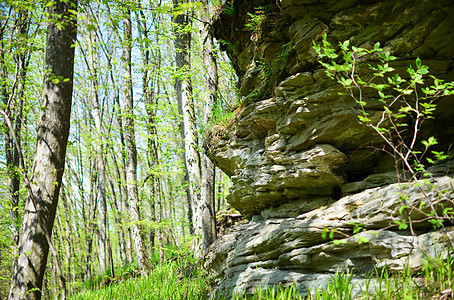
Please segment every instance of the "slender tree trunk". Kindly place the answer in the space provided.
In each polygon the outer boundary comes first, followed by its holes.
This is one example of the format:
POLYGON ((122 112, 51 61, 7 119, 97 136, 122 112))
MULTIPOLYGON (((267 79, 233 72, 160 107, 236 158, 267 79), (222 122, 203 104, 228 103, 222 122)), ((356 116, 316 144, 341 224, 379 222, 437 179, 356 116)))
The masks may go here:
MULTIPOLYGON (((109 74, 113 88, 114 94, 114 99, 113 112, 117 120, 120 139, 121 153, 120 160, 121 169, 118 167, 116 155, 113 155, 113 159, 116 173, 119 181, 119 195, 121 209, 120 211, 120 218, 124 224, 128 224, 130 220, 130 210, 128 200, 128 193, 126 181, 126 149, 125 140, 122 117, 120 101, 120 94, 118 86, 116 82, 116 76, 114 73, 114 67, 112 62, 113 54, 107 49, 105 42, 101 42, 101 49, 105 52, 109 74)), ((122 229, 125 238, 120 241, 122 248, 126 250, 124 257, 123 264, 124 266, 128 266, 133 260, 131 237, 131 231, 129 226, 123 226, 122 229)), ((123 43, 118 30, 114 29, 115 35, 120 43, 123 43)), ((98 32, 100 37, 102 38, 101 32, 98 32)), ((109 6, 107 7, 107 8, 110 13, 109 6)))
POLYGON ((110 191, 112 198, 112 205, 113 205, 112 209, 114 213, 115 222, 116 228, 117 231, 119 236, 120 260, 123 264, 126 261, 127 257, 125 243, 125 234, 122 222, 121 213, 120 215, 121 209, 117 196, 112 178, 109 175, 109 183, 110 191))
MULTIPOLYGON (((212 37, 210 33, 210 17, 208 0, 202 0, 202 7, 201 11, 199 32, 202 40, 202 50, 204 62, 206 69, 205 77, 206 87, 206 91, 204 123, 206 127, 210 123, 214 105, 217 97, 218 87, 218 77, 217 62, 214 53, 214 47, 212 37)), ((202 234, 202 251, 204 251, 216 240, 216 225, 215 204, 214 200, 215 196, 215 168, 213 162, 206 156, 204 151, 202 162, 202 184, 201 188, 202 222, 203 233, 202 234)))
POLYGON ((102 118, 99 98, 98 61, 99 63, 98 45, 97 36, 90 33, 90 41, 89 66, 91 70, 93 94, 92 101, 93 99, 93 108, 92 112, 95 125, 97 138, 95 144, 97 156, 97 166, 99 199, 99 251, 100 273, 106 273, 106 253, 107 233, 106 235, 107 227, 107 215, 106 192, 105 168, 103 146, 104 136, 103 138, 102 118))
MULTIPOLYGON (((85 208, 85 202, 83 208, 84 212, 83 214, 86 233, 87 235, 85 247, 85 266, 86 270, 85 274, 85 278, 89 278, 92 276, 93 256, 92 258, 93 246, 93 241, 96 228, 97 205, 96 196, 96 183, 97 179, 94 170, 94 157, 92 153, 93 149, 89 146, 88 153, 88 157, 89 161, 88 168, 85 169, 85 172, 89 174, 89 178, 90 188, 88 195, 88 201, 86 210, 85 208)), ((88 134, 92 136, 91 127, 93 121, 90 114, 87 113, 87 115, 85 119, 87 124, 86 125, 89 130, 88 134)), ((83 180, 80 185, 82 189, 84 189, 83 180)), ((84 174, 83 172, 80 177, 83 178, 84 174)))
MULTIPOLYGON (((153 86, 153 79, 150 75, 150 52, 147 41, 149 38, 148 34, 147 21, 144 13, 140 6, 140 0, 139 2, 138 27, 142 42, 141 49, 143 67, 142 74, 142 90, 148 119, 146 124, 147 132, 148 160, 150 176, 149 181, 151 182, 150 186, 151 190, 150 204, 151 212, 151 221, 157 223, 162 222, 162 209, 161 186, 160 177, 157 175, 159 164, 156 121, 158 106, 158 99, 154 97, 153 86)), ((154 242, 155 236, 157 236, 160 258, 161 263, 164 259, 164 252, 162 242, 163 228, 157 227, 157 229, 151 228, 150 239, 154 247, 154 242)), ((156 69, 160 70, 160 55, 156 55, 155 65, 156 69)), ((157 21, 155 17, 153 23, 156 25, 157 21)), ((159 36, 157 36, 157 43, 159 43, 159 36)), ((159 80, 157 85, 159 87, 159 80)))
MULTIPOLYGON (((18 172, 19 165, 17 148, 14 142, 20 143, 20 132, 15 131, 17 137, 17 141, 15 141, 7 125, 7 121, 5 117, 5 133, 5 155, 7 168, 9 192, 11 203, 10 215, 12 222, 12 239, 17 245, 19 241, 19 231, 18 216, 19 194, 20 180, 18 172)), ((7 83, 8 74, 4 54, 2 51, 0 54, 0 70, 1 74, 0 78, 1 86, 0 86, 3 103, 5 107, 7 107, 10 96, 7 90, 6 81, 7 83)), ((9 115, 13 114, 13 121, 14 119, 14 108, 8 112, 9 115)), ((0 32, 0 39, 3 44, 3 39, 0 32)), ((15 127, 17 128, 17 123, 15 127)))
POLYGON ((124 227, 125 213, 121 211, 123 211, 123 205, 126 201, 125 197, 123 193, 123 188, 124 184, 122 180, 122 176, 118 165, 116 156, 115 156, 113 147, 110 148, 115 172, 118 179, 118 183, 119 201, 117 199, 115 192, 114 184, 112 178, 109 180, 113 202, 117 227, 120 235, 119 241, 120 253, 122 260, 122 264, 127 267, 132 260, 132 254, 131 249, 127 249, 127 241, 130 241, 127 228, 124 227))
POLYGON ((115 274, 113 258, 112 249, 109 236, 108 235, 107 239, 108 257, 110 273, 110 277, 115 278, 115 274))
POLYGON ((131 210, 131 214, 133 221, 132 232, 134 247, 139 268, 141 275, 147 275, 150 268, 149 262, 146 253, 142 233, 142 229, 140 225, 140 217, 138 193, 137 180, 137 152, 135 142, 134 122, 133 101, 132 85, 131 66, 132 37, 131 14, 130 9, 126 8, 124 12, 125 16, 123 20, 124 29, 123 52, 123 75, 124 97, 125 130, 125 137, 127 156, 127 165, 126 172, 129 201, 131 210))
MULTIPOLYGON (((16 67, 16 73, 13 74, 17 83, 16 88, 13 88, 8 94, 6 82, 9 78, 3 50, 0 54, 0 81, 3 83, 0 85, 1 95, 6 108, 11 106, 7 112, 14 128, 14 134, 11 133, 9 127, 5 126, 5 154, 9 184, 9 191, 11 202, 10 216, 12 221, 12 239, 17 245, 19 241, 19 236, 20 222, 18 213, 20 181, 20 174, 19 170, 20 166, 19 151, 16 145, 21 145, 21 135, 23 111, 23 104, 26 76, 30 52, 26 43, 19 39, 19 43, 13 57, 16 67), (10 99, 14 99, 13 103, 8 103, 10 99)), ((27 36, 30 21, 27 10, 18 9, 15 13, 15 29, 12 34, 15 36, 27 36)), ((0 31, 0 41, 3 45, 3 31, 0 31)), ((2 44, 1 49, 5 49, 2 44)))
POLYGON ((65 250, 65 261, 67 269, 67 273, 66 278, 68 282, 69 283, 70 283, 72 279, 71 265, 72 251, 73 253, 72 244, 72 238, 71 240, 72 234, 71 217, 70 204, 65 192, 62 195, 62 199, 64 211, 65 223, 65 236, 66 244, 64 248, 65 250))
MULTIPOLYGON (((198 151, 198 134, 195 120, 194 103, 192 92, 192 86, 189 73, 191 68, 190 59, 190 45, 191 37, 190 33, 186 30, 189 23, 189 14, 180 14, 174 18, 175 27, 176 69, 177 75, 175 81, 175 90, 180 114, 182 118, 181 126, 181 130, 183 142, 185 168, 187 173, 189 206, 191 210, 193 234, 202 235, 202 218, 200 199, 201 166, 200 165, 200 155, 198 151)), ((173 0, 174 6, 180 5, 183 1, 177 0, 173 0)))
POLYGON ((50 6, 50 22, 47 29, 47 39, 45 69, 50 71, 45 75, 42 107, 47 108, 41 111, 38 127, 36 153, 30 185, 28 198, 22 225, 19 243, 19 257, 13 264, 12 278, 9 299, 40 299, 44 274, 48 256, 50 237, 54 222, 65 163, 65 158, 70 125, 70 120, 73 84, 74 56, 74 46, 76 38, 76 16, 72 15, 68 10, 77 10, 77 0, 59 1, 50 6), (56 21, 65 22, 64 26, 56 25, 56 21))
MULTIPOLYGON (((118 109, 117 118, 119 129, 121 149, 121 169, 116 168, 117 174, 119 176, 120 184, 120 189, 122 192, 121 202, 122 210, 122 218, 124 223, 129 223, 131 217, 130 210, 130 206, 128 202, 129 197, 128 194, 128 188, 126 175, 127 171, 126 161, 127 161, 125 136, 123 128, 123 123, 121 115, 121 108, 119 100, 119 97, 116 97, 116 105, 118 109)), ((125 230, 126 237, 124 241, 127 254, 125 263, 128 265, 133 262, 133 258, 131 238, 131 231, 129 225, 125 230)))

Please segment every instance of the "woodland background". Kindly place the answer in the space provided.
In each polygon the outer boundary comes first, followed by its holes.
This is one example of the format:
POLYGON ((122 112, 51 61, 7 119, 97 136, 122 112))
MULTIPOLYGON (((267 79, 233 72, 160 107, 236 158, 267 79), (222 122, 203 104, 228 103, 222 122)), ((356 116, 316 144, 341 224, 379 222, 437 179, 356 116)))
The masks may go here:
MULTIPOLYGON (((220 4, 220 0, 185 3, 179 1, 152 0, 148 1, 79 1, 77 11, 77 41, 75 45, 74 81, 70 131, 63 179, 52 236, 57 256, 49 255, 43 286, 43 295, 61 297, 61 290, 55 258, 60 262, 69 296, 81 290, 84 282, 98 274, 109 273, 112 268, 138 266, 134 244, 133 229, 139 227, 147 257, 152 261, 162 261, 183 247, 198 252, 208 246, 201 244, 201 220, 194 218, 194 214, 199 215, 203 199, 209 198, 217 211, 224 207, 229 181, 223 173, 217 170, 213 186, 207 188, 215 194, 203 195, 201 183, 204 154, 202 142, 207 130, 216 122, 223 122, 228 116, 224 112, 235 106, 236 79, 228 60, 213 41, 207 26, 220 4), (131 200, 128 151, 137 151, 136 177, 137 200, 131 200), (183 155, 193 150, 192 161, 183 155), (128 143, 131 127, 134 140, 128 143), (138 216, 131 214, 137 204, 138 216)), ((0 161, 0 299, 8 296, 12 262, 17 256, 17 247, 28 191, 23 176, 31 176, 36 144, 39 115, 42 110, 43 79, 48 71, 44 64, 45 59, 48 7, 55 5, 55 1, 8 1, 0 1, 0 104, 3 118, 0 161)), ((56 84, 65 78, 51 77, 51 81, 56 84)))

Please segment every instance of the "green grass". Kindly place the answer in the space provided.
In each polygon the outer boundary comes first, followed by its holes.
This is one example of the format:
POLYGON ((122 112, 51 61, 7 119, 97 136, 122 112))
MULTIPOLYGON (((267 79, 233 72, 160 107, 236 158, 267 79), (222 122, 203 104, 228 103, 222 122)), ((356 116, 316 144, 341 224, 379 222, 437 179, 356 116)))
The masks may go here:
POLYGON ((96 299, 154 299, 158 300, 167 299, 173 299, 177 300, 184 299, 208 299, 207 294, 207 280, 200 271, 193 272, 187 276, 183 276, 183 272, 180 271, 176 262, 168 262, 156 266, 147 277, 133 278, 114 284, 102 289, 86 291, 69 298, 73 300, 96 299))
MULTIPOLYGON (((421 271, 413 274, 408 271, 408 269, 396 274, 391 274, 385 269, 370 276, 365 287, 361 288, 362 294, 357 299, 412 299, 416 300, 421 299, 451 299, 448 295, 452 293, 454 278, 454 257, 438 253, 434 258, 426 257, 423 260, 423 266, 421 271), (376 293, 371 293, 373 289, 376 293)), ((308 291, 309 296, 301 296, 294 285, 287 287, 268 287, 264 290, 260 289, 253 295, 248 296, 244 295, 234 296, 233 300, 283 300, 287 299, 326 300, 349 300, 353 299, 352 291, 354 287, 353 278, 353 272, 337 273, 332 277, 331 283, 322 288, 314 288, 308 291)))
MULTIPOLYGON (((200 270, 186 270, 181 271, 176 261, 172 261, 157 265, 151 272, 149 276, 140 278, 132 278, 114 284, 103 289, 86 291, 70 298, 71 300, 97 299, 208 299, 209 285, 209 278, 200 270)), ((362 289, 362 295, 358 299, 439 299, 453 288, 454 274, 454 256, 437 254, 435 258, 423 258, 423 266, 419 273, 411 274, 408 270, 395 274, 391 274, 385 269, 371 275, 367 286, 362 289), (371 290, 375 290, 375 294, 369 294, 371 290)), ((355 286, 352 282, 353 272, 338 273, 333 276, 331 283, 322 288, 316 288, 309 290, 309 296, 301 296, 294 285, 286 287, 278 286, 260 289, 253 295, 234 295, 233 300, 278 300, 295 299, 300 300, 304 299, 311 300, 348 300, 353 299, 352 291, 355 286)), ((223 298, 215 298, 219 300, 223 298)))
MULTIPOLYGON (((358 299, 412 299, 416 300, 421 299, 442 299, 441 296, 452 292, 454 277, 454 256, 438 254, 432 258, 426 256, 423 260, 423 266, 421 271, 416 273, 412 273, 407 269, 402 272, 395 274, 391 274, 385 269, 370 277, 366 287, 362 289, 362 294, 358 299), (375 293, 369 293, 375 289, 375 293)), ((351 281, 354 273, 338 273, 333 278, 332 283, 321 289, 314 289, 308 292, 311 296, 307 299, 314 300, 348 300, 352 299, 353 284, 351 281)), ((442 298, 446 300, 451 298, 442 298)))
POLYGON ((254 295, 233 295, 233 300, 285 300, 289 299, 302 300, 304 299, 297 290, 295 286, 293 285, 288 287, 277 286, 273 287, 268 287, 265 289, 258 289, 254 295))

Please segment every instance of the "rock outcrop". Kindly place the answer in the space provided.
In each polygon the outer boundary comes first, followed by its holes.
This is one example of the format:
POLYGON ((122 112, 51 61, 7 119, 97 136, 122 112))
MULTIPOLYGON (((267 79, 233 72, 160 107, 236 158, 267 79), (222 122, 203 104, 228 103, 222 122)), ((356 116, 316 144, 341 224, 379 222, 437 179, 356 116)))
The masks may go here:
MULTIPOLYGON (((397 229, 396 223, 405 218, 399 212, 400 199, 394 192, 409 195, 412 202, 429 201, 423 187, 395 185, 397 178, 392 157, 379 150, 385 143, 367 127, 357 121, 357 103, 348 96, 339 95, 343 88, 327 77, 317 61, 312 42, 319 42, 324 32, 334 44, 349 39, 355 46, 370 47, 378 41, 397 58, 392 67, 403 72, 419 56, 429 67, 432 75, 454 81, 454 3, 448 0, 430 1, 288 0, 256 0, 250 1, 228 0, 214 24, 214 32, 227 52, 238 75, 242 106, 231 125, 212 131, 206 143, 211 158, 233 181, 228 202, 251 221, 238 227, 218 240, 207 254, 206 265, 213 273, 218 284, 217 291, 229 297, 232 287, 237 292, 250 292, 260 284, 296 283, 302 292, 311 286, 327 282, 333 272, 355 268, 359 275, 387 265, 396 270, 402 267, 403 260, 409 258, 413 267, 417 268, 422 248, 433 252, 433 243, 445 239, 448 232, 431 231, 432 226, 423 212, 410 211, 416 235, 397 229), (357 244, 358 236, 346 238, 346 244, 336 245, 322 237, 323 231, 335 229, 350 237, 354 229, 353 223, 360 224, 365 231, 360 234, 369 238, 369 243, 357 244), (370 232, 379 230, 378 237, 370 232)), ((440 149, 448 149, 454 141, 454 97, 440 99, 434 120, 426 121, 422 136, 437 135, 440 149)), ((453 205, 453 177, 443 177, 454 170, 449 163, 435 171, 438 189, 447 190, 442 199, 443 206, 453 205)), ((380 116, 383 108, 371 92, 366 108, 372 119, 380 116)))
MULTIPOLYGON (((419 207, 422 202, 428 203, 435 200, 436 192, 430 186, 422 187, 414 183, 402 189, 401 184, 393 184, 383 188, 369 189, 355 195, 347 196, 332 204, 292 217, 302 203, 297 203, 275 210, 271 214, 265 211, 262 215, 255 215, 249 223, 238 226, 215 242, 206 256, 206 263, 218 283, 215 293, 228 297, 234 292, 238 294, 251 293, 260 286, 281 284, 286 285, 296 284, 301 293, 306 293, 309 288, 313 289, 325 285, 337 271, 343 272, 354 269, 356 273, 352 283, 363 284, 370 273, 381 269, 386 265, 391 272, 401 270, 406 262, 412 270, 421 270, 423 253, 434 256, 435 252, 443 253, 448 236, 454 238, 454 227, 447 227, 445 231, 428 231, 432 227, 427 221, 427 214, 415 210, 409 213, 413 223, 414 236, 409 230, 397 230, 395 221, 401 221, 399 210, 403 205, 399 194, 410 195, 407 204, 412 207, 419 207), (322 239, 323 231, 336 229, 335 237, 340 238, 351 235, 354 226, 359 224, 362 228, 359 233, 343 239, 345 243, 335 244, 329 239, 322 239), (369 242, 358 242, 363 238, 367 238, 369 242)), ((442 204, 451 206, 454 199, 454 177, 442 177, 436 182, 439 189, 452 191, 443 198, 442 204)), ((355 285, 356 294, 360 291, 359 285, 355 285)))

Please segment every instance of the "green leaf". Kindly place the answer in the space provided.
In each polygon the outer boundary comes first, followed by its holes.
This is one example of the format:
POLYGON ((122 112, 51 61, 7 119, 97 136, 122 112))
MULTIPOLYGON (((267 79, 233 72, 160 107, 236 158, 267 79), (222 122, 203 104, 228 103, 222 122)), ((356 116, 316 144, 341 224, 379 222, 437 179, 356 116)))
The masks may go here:
POLYGON ((428 68, 420 68, 422 69, 418 69, 417 72, 418 73, 422 75, 428 74, 429 72, 428 68))
POLYGON ((333 240, 333 243, 336 245, 345 244, 348 242, 345 240, 333 240))
POLYGON ((407 95, 409 95, 413 93, 413 89, 406 89, 402 91, 402 94, 407 95))
POLYGON ((422 143, 426 148, 427 148, 434 145, 438 144, 438 143, 435 137, 431 136, 433 137, 430 137, 427 141, 423 140, 422 143))
POLYGON ((405 205, 404 205, 400 207, 399 210, 399 214, 402 214, 404 210, 405 209, 409 207, 405 205))
POLYGON ((449 156, 449 155, 444 154, 444 152, 443 151, 437 152, 439 151, 431 151, 433 155, 434 154, 436 158, 436 159, 442 161, 440 160, 444 160, 450 157, 449 156))
POLYGON ((345 87, 350 87, 352 85, 353 81, 352 79, 348 78, 341 78, 343 79, 339 80, 339 84, 340 83, 345 87))
POLYGON ((408 226, 405 222, 405 220, 399 221, 400 220, 396 220, 393 222, 400 226, 397 228, 400 230, 404 230, 408 228, 408 226))
POLYGON ((360 236, 356 238, 359 240, 357 240, 358 244, 367 243, 369 242, 369 239, 365 237, 360 236))
POLYGON ((322 234, 322 238, 325 239, 327 238, 328 232, 328 228, 324 228, 322 234))
POLYGON ((384 107, 385 112, 389 114, 393 114, 394 113, 390 110, 388 106, 384 106, 383 109, 384 107))
POLYGON ((420 203, 419 208, 421 210, 425 207, 426 203, 424 201, 420 203))
POLYGON ((415 62, 416 62, 416 67, 419 68, 421 67, 421 61, 419 57, 418 56, 415 62))
POLYGON ((357 100, 356 102, 362 106, 365 106, 367 103, 364 101, 357 100))
POLYGON ((350 42, 351 41, 347 40, 343 42, 342 47, 343 49, 347 50, 349 46, 350 42))
POLYGON ((371 119, 360 115, 358 115, 358 118, 360 121, 365 123, 373 121, 371 119))
POLYGON ((430 158, 426 158, 426 159, 430 164, 434 164, 436 162, 434 160, 430 158))
POLYGON ((427 220, 433 225, 433 227, 436 229, 441 227, 444 220, 442 219, 429 219, 431 220, 427 220))
POLYGON ((425 178, 421 180, 424 181, 425 184, 429 186, 431 185, 431 183, 429 179, 425 178))
POLYGON ((445 215, 449 214, 448 213, 452 214, 452 212, 450 212, 454 209, 450 207, 449 207, 444 209, 442 214, 445 215))

